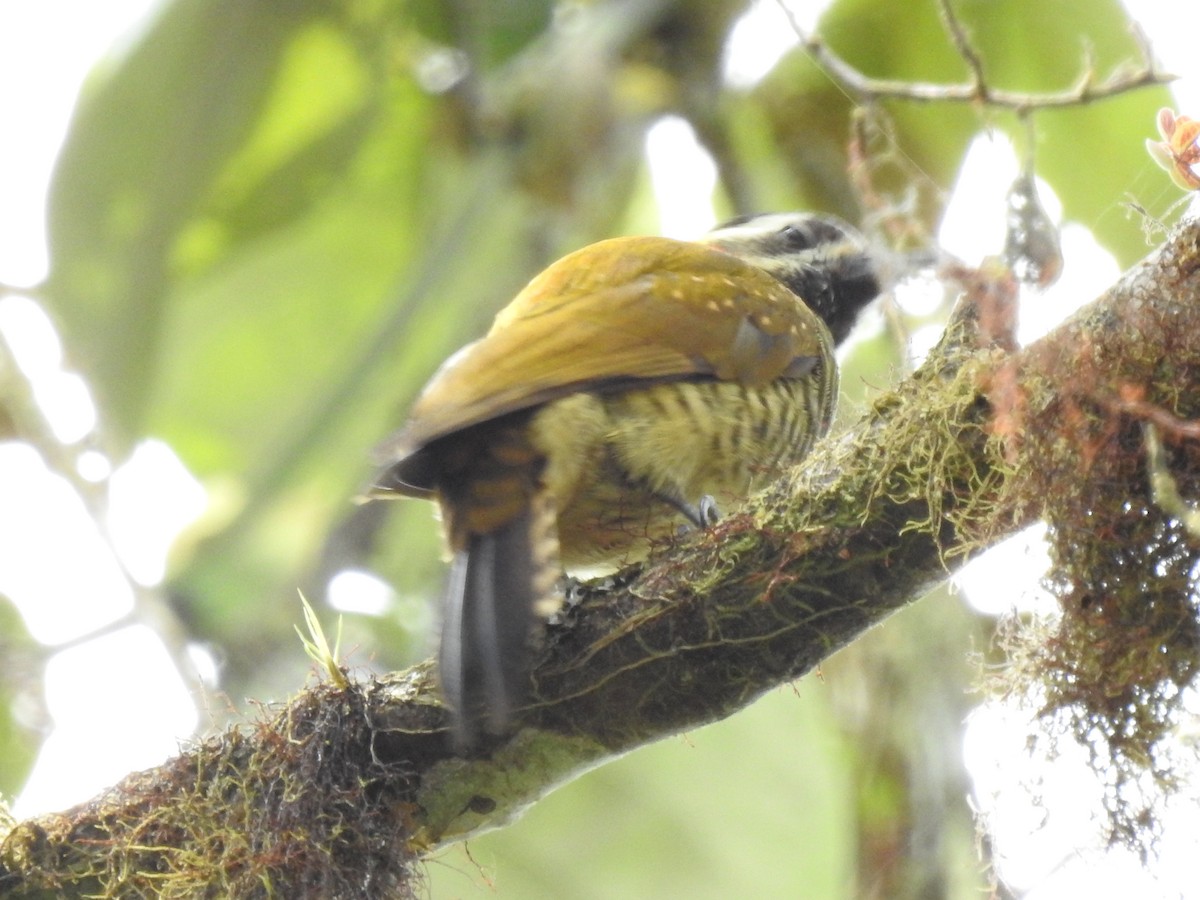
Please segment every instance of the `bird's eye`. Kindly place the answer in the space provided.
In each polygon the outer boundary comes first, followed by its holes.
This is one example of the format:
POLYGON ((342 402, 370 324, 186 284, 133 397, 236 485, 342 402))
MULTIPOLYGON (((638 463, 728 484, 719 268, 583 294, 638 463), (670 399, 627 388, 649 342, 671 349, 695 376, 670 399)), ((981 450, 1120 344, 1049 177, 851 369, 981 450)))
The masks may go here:
POLYGON ((781 227, 778 234, 784 248, 789 251, 804 251, 826 245, 838 244, 848 237, 848 231, 838 222, 828 217, 809 215, 781 227))
POLYGON ((803 250, 811 248, 815 243, 814 236, 809 229, 803 229, 792 223, 781 228, 779 234, 787 248, 793 250, 803 250))

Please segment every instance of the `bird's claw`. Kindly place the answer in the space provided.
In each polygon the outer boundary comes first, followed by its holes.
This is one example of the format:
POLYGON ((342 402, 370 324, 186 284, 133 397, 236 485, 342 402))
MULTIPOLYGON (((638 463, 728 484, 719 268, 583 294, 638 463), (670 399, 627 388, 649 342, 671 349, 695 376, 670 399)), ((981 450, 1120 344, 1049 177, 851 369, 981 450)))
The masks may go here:
POLYGON ((715 498, 706 494, 700 498, 699 503, 694 506, 686 503, 678 503, 679 511, 688 519, 688 524, 680 526, 679 533, 684 534, 695 528, 702 530, 713 526, 719 521, 720 517, 715 498))

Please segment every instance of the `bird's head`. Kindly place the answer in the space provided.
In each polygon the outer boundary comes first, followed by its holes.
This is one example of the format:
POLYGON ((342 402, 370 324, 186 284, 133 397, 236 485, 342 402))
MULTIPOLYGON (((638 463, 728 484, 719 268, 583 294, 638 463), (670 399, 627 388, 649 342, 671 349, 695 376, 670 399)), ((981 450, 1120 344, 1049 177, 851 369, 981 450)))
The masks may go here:
POLYGON ((700 238, 698 242, 738 257, 770 273, 796 294, 825 322, 836 344, 840 344, 849 333, 859 312, 885 289, 876 257, 865 238, 849 225, 833 216, 791 212, 740 217, 724 223, 700 238))

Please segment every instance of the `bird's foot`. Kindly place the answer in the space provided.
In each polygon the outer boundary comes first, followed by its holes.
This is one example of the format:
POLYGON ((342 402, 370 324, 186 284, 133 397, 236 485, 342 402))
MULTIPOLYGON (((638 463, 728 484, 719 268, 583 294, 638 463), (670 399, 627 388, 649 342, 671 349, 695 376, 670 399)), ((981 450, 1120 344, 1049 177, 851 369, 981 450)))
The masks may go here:
POLYGON ((711 527, 718 522, 720 518, 720 514, 714 497, 706 494, 702 496, 697 508, 699 513, 700 527, 704 528, 711 527))
POLYGON ((684 534, 693 529, 702 530, 713 526, 720 520, 720 514, 715 499, 710 495, 702 495, 697 505, 692 505, 681 501, 672 503, 690 523, 680 527, 679 533, 684 534))

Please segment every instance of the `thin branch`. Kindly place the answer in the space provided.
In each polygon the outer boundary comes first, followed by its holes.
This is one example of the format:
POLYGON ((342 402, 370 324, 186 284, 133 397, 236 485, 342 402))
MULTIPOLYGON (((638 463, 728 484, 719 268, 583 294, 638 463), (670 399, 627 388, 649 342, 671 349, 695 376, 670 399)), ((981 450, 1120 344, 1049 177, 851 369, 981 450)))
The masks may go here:
POLYGON ((1147 401, 1142 390, 1126 386, 1120 389, 1115 396, 1101 396, 1093 392, 1087 393, 1087 397, 1113 411, 1129 415, 1157 428, 1167 433, 1175 440, 1200 440, 1200 421, 1183 419, 1175 415, 1163 406, 1147 401))
POLYGON ((986 98, 988 88, 981 56, 977 52, 953 8, 950 0, 939 0, 938 9, 944 26, 950 35, 953 45, 972 73, 972 83, 979 99, 986 98))
POLYGON ((1024 113, 1034 109, 1059 108, 1083 105, 1146 87, 1169 84, 1178 77, 1159 71, 1148 41, 1140 29, 1134 26, 1133 33, 1139 52, 1138 65, 1132 69, 1119 69, 1098 83, 1091 65, 1087 65, 1073 86, 1058 92, 1018 92, 991 87, 983 77, 982 64, 954 15, 949 10, 948 0, 943 0, 943 16, 950 31, 953 44, 972 73, 972 81, 960 84, 940 84, 876 78, 865 75, 830 48, 819 36, 807 34, 784 0, 777 1, 787 17, 803 48, 825 72, 859 103, 870 103, 884 99, 896 99, 917 102, 962 102, 1024 113))

